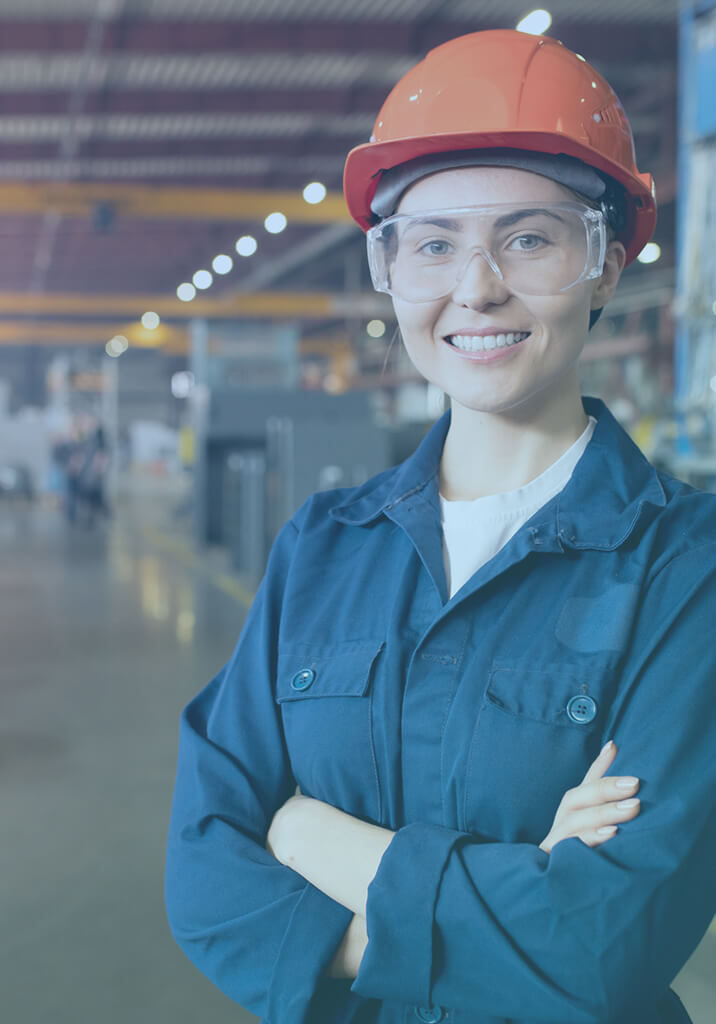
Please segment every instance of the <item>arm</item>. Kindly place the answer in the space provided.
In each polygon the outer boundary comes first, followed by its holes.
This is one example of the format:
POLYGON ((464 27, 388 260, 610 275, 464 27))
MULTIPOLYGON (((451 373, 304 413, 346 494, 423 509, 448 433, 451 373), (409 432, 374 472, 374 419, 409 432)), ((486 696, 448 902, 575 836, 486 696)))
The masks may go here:
MULTIPOLYGON (((368 940, 365 917, 369 886, 395 833, 352 816, 326 803, 302 795, 291 797, 274 815, 267 837, 267 849, 283 864, 290 867, 327 895, 353 912, 352 922, 331 964, 329 972, 332 976, 356 978, 368 940)), ((617 749, 613 743, 608 743, 591 765, 580 785, 566 793, 559 807, 549 834, 539 847, 549 853, 560 840, 576 835, 590 847, 608 841, 617 829, 616 824, 605 834, 596 831, 603 825, 631 820, 639 813, 638 807, 620 809, 614 805, 618 800, 637 792, 638 780, 602 777, 615 758, 617 749)))
POLYGON ((368 940, 366 928, 365 913, 368 886, 376 872, 381 858, 395 833, 362 821, 326 803, 303 796, 293 796, 274 816, 267 838, 267 848, 279 861, 298 873, 327 895, 351 911, 353 915, 350 925, 328 969, 329 977, 355 979, 368 940))
MULTIPOLYGON (((592 1024, 639 1012, 650 995, 658 1001, 699 940, 716 908, 712 865, 716 856, 713 683, 716 668, 711 636, 716 579, 703 574, 703 554, 692 553, 664 568, 646 599, 634 644, 638 657, 625 671, 621 689, 627 699, 615 707, 610 727, 628 753, 628 765, 647 785, 644 814, 607 844, 554 836, 558 820, 542 846, 485 842, 478 836, 416 822, 392 834, 305 796, 291 801, 279 812, 268 836, 276 842, 276 856, 356 913, 358 970, 352 990, 361 995, 418 1004, 475 1008, 502 1017, 530 1017, 554 1024, 592 1024), (360 941, 358 925, 365 908, 371 938, 360 941)), ((635 809, 605 820, 636 818, 635 809)), ((591 784, 605 768, 584 777, 591 784)))
POLYGON ((395 835, 393 831, 365 822, 321 801, 304 796, 293 796, 275 815, 268 833, 268 847, 279 861, 292 869, 355 914, 365 917, 368 886, 377 871, 382 856, 395 835))
POLYGON ((606 844, 593 849, 573 837, 557 844, 550 855, 532 845, 495 843, 446 828, 418 823, 399 829, 386 851, 368 890, 367 927, 370 938, 352 990, 360 995, 424 1005, 479 1009, 486 1015, 565 1024, 601 1024, 608 1020, 636 1020, 666 996, 666 990, 706 930, 716 908, 714 793, 716 789, 713 617, 716 595, 715 553, 707 548, 679 556, 662 569, 645 596, 628 661, 622 673, 619 698, 605 727, 628 759, 624 768, 642 780, 642 814, 606 844))
POLYGON ((300 1024, 325 1012, 327 1019, 332 998, 346 999, 347 984, 325 978, 325 970, 342 941, 352 918, 352 913, 282 865, 264 847, 272 814, 295 790, 274 693, 276 645, 284 580, 288 574, 297 534, 296 527, 289 523, 281 532, 273 548, 265 578, 253 604, 232 659, 213 681, 186 707, 181 718, 178 763, 166 858, 165 893, 167 915, 174 937, 187 956, 229 997, 274 1024, 300 1024))

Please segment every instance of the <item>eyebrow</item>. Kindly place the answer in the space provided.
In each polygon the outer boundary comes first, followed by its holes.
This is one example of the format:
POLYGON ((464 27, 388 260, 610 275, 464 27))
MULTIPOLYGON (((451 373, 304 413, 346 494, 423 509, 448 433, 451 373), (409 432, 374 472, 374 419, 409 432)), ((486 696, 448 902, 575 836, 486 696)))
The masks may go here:
MULTIPOLYGON (((493 227, 498 229, 511 226, 523 219, 537 215, 546 215, 564 224, 564 219, 549 209, 541 208, 531 208, 518 210, 500 217, 494 222, 493 227)), ((462 221, 450 218, 443 218, 428 216, 413 220, 411 226, 433 226, 460 233, 463 229, 462 221)))
POLYGON ((521 210, 508 214, 504 215, 496 220, 493 226, 498 228, 503 227, 508 227, 525 218, 541 214, 552 218, 564 224, 564 218, 560 216, 556 213, 546 208, 531 208, 533 209, 521 210))

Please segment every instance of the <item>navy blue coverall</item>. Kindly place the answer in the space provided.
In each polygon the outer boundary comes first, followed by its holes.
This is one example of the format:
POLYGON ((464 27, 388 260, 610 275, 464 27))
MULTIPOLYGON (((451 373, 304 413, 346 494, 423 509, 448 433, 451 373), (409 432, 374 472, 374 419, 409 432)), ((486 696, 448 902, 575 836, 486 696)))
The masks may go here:
POLYGON ((600 400, 584 398, 584 408, 598 419, 595 433, 565 489, 541 509, 448 601, 442 553, 437 472, 450 414, 443 415, 411 458, 356 488, 315 494, 280 532, 231 661, 183 711, 166 868, 166 907, 173 935, 186 954, 224 993, 271 1024, 400 1024, 440 1020, 454 1024, 675 1024, 689 1019, 669 985, 705 932, 716 908, 716 735, 715 696, 716 499, 653 469, 600 400), (353 915, 269 854, 264 843, 273 814, 299 786, 303 793, 396 832, 368 889, 366 951, 356 980, 329 979, 324 974, 353 915), (570 837, 547 854, 539 849, 566 789, 576 786, 609 737, 620 749, 610 773, 639 776, 642 812, 599 848, 570 837))

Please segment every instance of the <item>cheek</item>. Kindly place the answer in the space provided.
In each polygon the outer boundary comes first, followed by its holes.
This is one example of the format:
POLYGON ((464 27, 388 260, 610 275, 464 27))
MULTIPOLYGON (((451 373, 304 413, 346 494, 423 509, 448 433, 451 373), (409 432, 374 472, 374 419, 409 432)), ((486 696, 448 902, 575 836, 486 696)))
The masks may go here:
POLYGON ((432 303, 409 303, 394 301, 394 310, 402 338, 408 353, 425 351, 426 347, 432 344, 433 335, 441 307, 432 303))
POLYGON ((586 339, 589 320, 589 297, 580 289, 579 294, 574 288, 570 291, 560 296, 540 298, 529 296, 524 297, 523 302, 536 322, 541 324, 544 332, 551 336, 568 334, 570 339, 576 343, 586 339))

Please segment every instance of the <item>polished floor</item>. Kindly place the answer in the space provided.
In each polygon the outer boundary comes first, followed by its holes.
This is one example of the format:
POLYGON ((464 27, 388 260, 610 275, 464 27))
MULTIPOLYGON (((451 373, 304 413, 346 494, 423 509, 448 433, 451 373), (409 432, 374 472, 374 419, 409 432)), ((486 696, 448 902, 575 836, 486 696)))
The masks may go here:
MULTIPOLYGON (((256 1019, 216 991, 174 946, 165 921, 162 894, 164 844, 175 765, 178 714, 188 699, 206 683, 230 654, 251 596, 228 572, 220 551, 198 558, 157 501, 121 508, 114 520, 90 532, 68 529, 55 508, 0 503, 0 650, 2 654, 2 718, 0 722, 0 763, 2 786, 0 1001, 2 1020, 18 1024, 245 1024, 256 1019)), ((696 1024, 713 1024, 716 1019, 716 927, 711 929, 675 984, 696 1024)))

